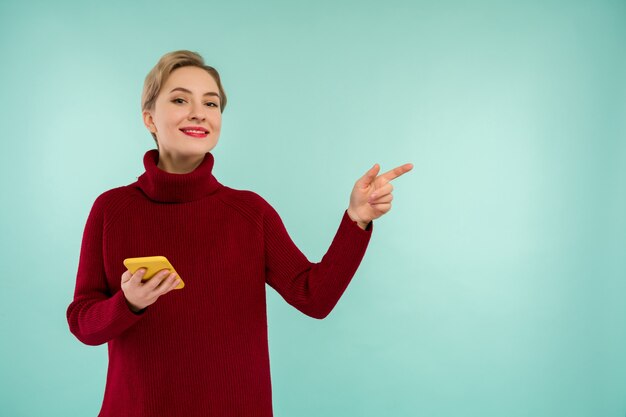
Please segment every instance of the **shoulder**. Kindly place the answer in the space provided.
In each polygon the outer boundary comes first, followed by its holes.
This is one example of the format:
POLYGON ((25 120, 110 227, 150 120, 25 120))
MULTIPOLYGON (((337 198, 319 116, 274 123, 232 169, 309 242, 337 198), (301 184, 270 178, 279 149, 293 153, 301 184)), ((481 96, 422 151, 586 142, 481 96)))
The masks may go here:
POLYGON ((136 193, 134 189, 128 186, 122 186, 113 188, 103 192, 96 197, 91 208, 91 214, 94 215, 101 216, 105 219, 110 219, 116 216, 124 210, 136 195, 136 193))
POLYGON ((249 190, 242 190, 231 188, 232 187, 223 186, 222 194, 221 192, 220 195, 223 200, 227 200, 233 202, 237 202, 241 204, 251 205, 260 207, 263 206, 268 206, 269 204, 264 198, 257 193, 249 190))
POLYGON ((273 207, 261 196, 255 192, 248 190, 241 190, 235 189, 225 186, 224 185, 219 195, 222 202, 243 215, 243 216, 256 223, 260 223, 265 214, 268 213, 274 212, 273 207))
POLYGON ((112 205, 116 205, 119 201, 125 200, 131 197, 134 193, 132 188, 128 186, 121 186, 119 187, 113 188, 103 192, 97 196, 94 202, 94 206, 104 209, 112 205))

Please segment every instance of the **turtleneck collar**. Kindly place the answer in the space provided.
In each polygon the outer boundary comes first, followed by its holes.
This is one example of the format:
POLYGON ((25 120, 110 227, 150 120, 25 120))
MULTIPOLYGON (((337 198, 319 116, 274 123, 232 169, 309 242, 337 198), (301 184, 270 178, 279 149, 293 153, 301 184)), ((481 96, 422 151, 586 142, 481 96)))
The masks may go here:
POLYGON ((159 202, 170 203, 180 203, 194 201, 209 195, 216 191, 222 186, 215 178, 212 174, 212 169, 214 165, 214 160, 213 155, 209 152, 206 153, 202 162, 192 172, 184 174, 175 174, 164 171, 157 166, 159 159, 159 152, 155 148, 146 152, 143 159, 145 171, 138 179, 136 183, 139 188, 152 200, 159 202))

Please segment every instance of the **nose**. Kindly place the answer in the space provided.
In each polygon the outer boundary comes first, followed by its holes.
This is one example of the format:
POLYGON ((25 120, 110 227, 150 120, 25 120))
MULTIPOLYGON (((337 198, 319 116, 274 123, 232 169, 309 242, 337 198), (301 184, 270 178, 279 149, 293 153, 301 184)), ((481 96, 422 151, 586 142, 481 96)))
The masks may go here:
POLYGON ((190 106, 190 111, 188 116, 189 120, 205 120, 205 116, 203 110, 203 106, 201 105, 196 104, 192 104, 191 108, 190 106))

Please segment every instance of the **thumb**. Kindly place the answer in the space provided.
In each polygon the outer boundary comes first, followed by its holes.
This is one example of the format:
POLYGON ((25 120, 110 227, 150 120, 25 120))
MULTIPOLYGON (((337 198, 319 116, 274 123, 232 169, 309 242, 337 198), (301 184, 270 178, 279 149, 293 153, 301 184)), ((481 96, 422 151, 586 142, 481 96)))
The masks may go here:
POLYGON ((380 170, 380 166, 378 164, 374 164, 374 166, 367 171, 358 181, 357 184, 363 188, 367 187, 373 182, 380 170))

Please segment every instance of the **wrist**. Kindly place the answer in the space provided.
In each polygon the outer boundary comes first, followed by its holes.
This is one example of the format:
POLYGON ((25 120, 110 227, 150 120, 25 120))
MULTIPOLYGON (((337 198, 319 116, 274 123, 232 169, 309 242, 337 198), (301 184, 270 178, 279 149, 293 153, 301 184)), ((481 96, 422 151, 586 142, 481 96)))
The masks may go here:
POLYGON ((126 303, 129 309, 134 313, 139 313, 146 307, 142 308, 132 303, 126 298, 125 299, 126 303))
POLYGON ((361 229, 365 230, 368 225, 371 221, 365 221, 361 219, 357 216, 354 213, 349 207, 347 210, 347 214, 350 219, 358 225, 361 229))

